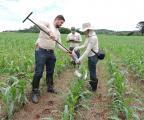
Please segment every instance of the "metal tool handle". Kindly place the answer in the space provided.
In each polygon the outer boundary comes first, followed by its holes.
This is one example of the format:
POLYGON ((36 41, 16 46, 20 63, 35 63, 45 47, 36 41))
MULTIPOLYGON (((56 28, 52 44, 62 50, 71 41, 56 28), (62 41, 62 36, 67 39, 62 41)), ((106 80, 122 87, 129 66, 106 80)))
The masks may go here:
MULTIPOLYGON (((32 20, 29 18, 33 13, 32 11, 23 21, 23 23, 28 19, 30 21, 34 24, 41 30, 48 35, 50 35, 38 25, 32 20)), ((57 42, 55 43, 57 43, 66 50, 70 53, 71 53, 71 51, 65 47, 59 42, 57 40, 53 40, 57 42)))
POLYGON ((22 22, 24 23, 33 13, 32 11, 22 22))

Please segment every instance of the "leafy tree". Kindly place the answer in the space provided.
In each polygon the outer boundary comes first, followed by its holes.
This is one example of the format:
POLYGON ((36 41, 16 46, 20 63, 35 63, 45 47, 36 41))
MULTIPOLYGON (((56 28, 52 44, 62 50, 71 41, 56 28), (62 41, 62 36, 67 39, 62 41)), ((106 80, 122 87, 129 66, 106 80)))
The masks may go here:
MULTIPOLYGON (((28 33, 26 32, 31 33, 39 33, 40 32, 39 28, 35 25, 34 25, 29 28, 27 28, 22 30, 8 31, 4 31, 7 32, 21 32, 28 33)), ((71 31, 69 28, 61 27, 60 26, 59 30, 61 34, 69 34, 71 31)), ((77 29, 76 31, 82 34, 82 32, 81 32, 77 29)))
POLYGON ((71 32, 70 29, 62 27, 59 29, 61 34, 69 34, 71 32))

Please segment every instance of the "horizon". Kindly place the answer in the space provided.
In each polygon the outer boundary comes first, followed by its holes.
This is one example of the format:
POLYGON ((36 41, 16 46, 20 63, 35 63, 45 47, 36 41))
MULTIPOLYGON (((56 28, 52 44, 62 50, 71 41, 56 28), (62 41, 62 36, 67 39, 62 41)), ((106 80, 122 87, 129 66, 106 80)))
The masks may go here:
MULTIPOLYGON (((95 31, 101 30, 105 30, 115 32, 136 32, 140 30, 121 30, 117 31, 109 29, 101 28, 99 29, 95 29, 95 31)), ((29 28, 31 27, 33 26, 31 26, 28 28, 27 28, 16 30, 8 30, 0 31, 1 32, 16 32, 20 30, 30 29, 29 28)), ((66 28, 68 27, 64 27, 62 28, 66 28)), ((69 27, 68 29, 70 29, 69 27)), ((77 27, 76 29, 78 29, 77 27)))

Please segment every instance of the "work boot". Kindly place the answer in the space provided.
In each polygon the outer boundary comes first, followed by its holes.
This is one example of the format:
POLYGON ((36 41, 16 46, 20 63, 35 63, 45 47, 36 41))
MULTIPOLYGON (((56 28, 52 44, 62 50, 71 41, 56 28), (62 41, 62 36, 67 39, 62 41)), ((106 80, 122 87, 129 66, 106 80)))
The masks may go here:
POLYGON ((53 77, 51 76, 52 77, 48 77, 46 78, 47 84, 47 88, 48 86, 47 91, 48 92, 57 94, 56 90, 54 88, 53 81, 53 77))
POLYGON ((91 85, 92 91, 96 91, 97 89, 98 81, 97 77, 95 80, 92 80, 88 83, 91 85))
POLYGON ((52 87, 48 87, 47 92, 53 93, 57 94, 58 92, 52 87))
POLYGON ((38 89, 34 89, 33 91, 32 89, 32 102, 34 103, 38 103, 39 101, 40 91, 38 89))

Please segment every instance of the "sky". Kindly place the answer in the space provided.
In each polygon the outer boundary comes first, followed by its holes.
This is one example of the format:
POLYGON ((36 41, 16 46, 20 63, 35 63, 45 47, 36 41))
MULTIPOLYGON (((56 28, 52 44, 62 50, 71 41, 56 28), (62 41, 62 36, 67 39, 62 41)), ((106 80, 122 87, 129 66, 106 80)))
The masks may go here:
POLYGON ((107 29, 117 31, 126 31, 137 30, 136 25, 139 21, 144 21, 144 0, 0 0, 0 31, 11 30, 16 30, 21 29, 28 28, 33 25, 30 21, 26 21, 25 23, 21 23, 30 12, 34 12, 33 13, 30 18, 37 22, 39 21, 43 21, 52 22, 57 15, 61 14, 65 17, 65 21, 66 20, 62 27, 72 28, 70 27, 74 26, 77 28, 81 28, 82 24, 86 22, 90 22, 96 29, 107 29))

